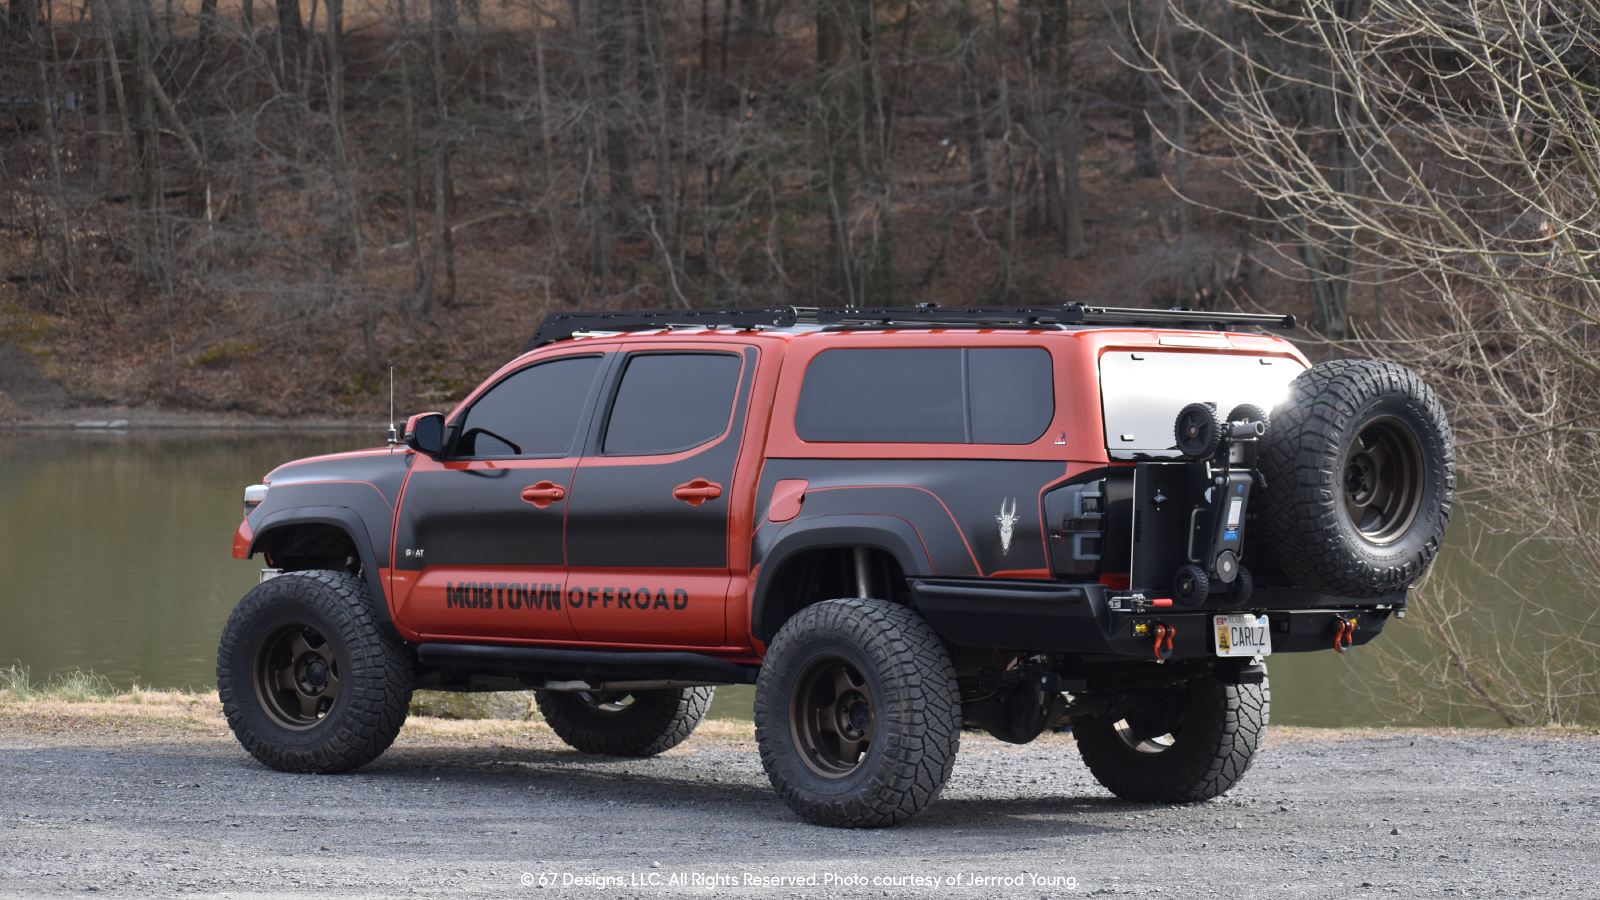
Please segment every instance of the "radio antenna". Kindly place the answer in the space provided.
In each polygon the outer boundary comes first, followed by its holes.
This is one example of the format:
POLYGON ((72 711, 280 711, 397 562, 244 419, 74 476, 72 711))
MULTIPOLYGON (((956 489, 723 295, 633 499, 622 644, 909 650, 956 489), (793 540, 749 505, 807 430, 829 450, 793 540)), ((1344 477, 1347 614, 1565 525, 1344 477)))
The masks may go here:
POLYGON ((389 425, 387 433, 387 443, 392 446, 398 443, 394 419, 394 368, 390 366, 390 382, 389 425))

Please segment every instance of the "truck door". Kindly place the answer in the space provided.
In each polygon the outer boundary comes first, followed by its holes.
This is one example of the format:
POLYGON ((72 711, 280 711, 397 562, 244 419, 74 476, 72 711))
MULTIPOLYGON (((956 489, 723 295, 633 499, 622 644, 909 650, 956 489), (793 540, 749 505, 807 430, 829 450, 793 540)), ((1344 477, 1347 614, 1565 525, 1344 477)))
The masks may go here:
POLYGON ((716 646, 726 639, 725 615, 730 576, 728 565, 729 508, 738 491, 733 479, 757 356, 755 348, 678 344, 629 352, 616 368, 601 402, 602 418, 592 428, 586 455, 578 463, 567 511, 567 610, 581 640, 645 645, 716 646))
POLYGON ((394 593, 399 598, 398 620, 408 628, 426 636, 571 640, 576 635, 563 604, 566 571, 563 546, 563 521, 581 434, 589 420, 600 385, 606 357, 592 352, 542 360, 506 375, 450 422, 454 435, 441 460, 417 456, 403 491, 396 526, 394 593))

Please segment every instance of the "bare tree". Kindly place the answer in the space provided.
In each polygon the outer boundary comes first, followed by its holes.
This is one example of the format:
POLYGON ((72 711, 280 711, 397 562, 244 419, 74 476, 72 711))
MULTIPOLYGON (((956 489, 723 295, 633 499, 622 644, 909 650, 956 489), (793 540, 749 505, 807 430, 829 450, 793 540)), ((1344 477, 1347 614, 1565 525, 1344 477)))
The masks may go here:
MULTIPOLYGON (((1257 22, 1249 39, 1187 16, 1184 23, 1227 50, 1234 63, 1230 77, 1211 79, 1189 94, 1212 125, 1230 139, 1237 178, 1263 199, 1278 227, 1303 251, 1307 277, 1346 297, 1361 278, 1385 280, 1390 298, 1382 324, 1351 317, 1349 351, 1399 359, 1427 373, 1449 406, 1458 437, 1458 463, 1482 528, 1506 536, 1496 557, 1477 560, 1491 576, 1513 579, 1505 567, 1536 544, 1546 569, 1558 568, 1589 594, 1600 587, 1600 555, 1594 510, 1600 507, 1600 429, 1595 429, 1600 382, 1600 133, 1594 115, 1600 35, 1590 6, 1568 0, 1501 3, 1482 0, 1309 0, 1293 11, 1248 0, 1242 6, 1257 22)), ((1572 721, 1593 715, 1600 695, 1592 678, 1594 607, 1528 591, 1515 619, 1469 638, 1452 624, 1463 609, 1483 618, 1461 585, 1434 581, 1419 591, 1418 606, 1448 663, 1432 671, 1448 673, 1470 698, 1514 722, 1572 721)), ((1337 334, 1344 302, 1334 299, 1321 311, 1327 332, 1337 334)), ((1185 89, 1169 70, 1168 85, 1185 89)))

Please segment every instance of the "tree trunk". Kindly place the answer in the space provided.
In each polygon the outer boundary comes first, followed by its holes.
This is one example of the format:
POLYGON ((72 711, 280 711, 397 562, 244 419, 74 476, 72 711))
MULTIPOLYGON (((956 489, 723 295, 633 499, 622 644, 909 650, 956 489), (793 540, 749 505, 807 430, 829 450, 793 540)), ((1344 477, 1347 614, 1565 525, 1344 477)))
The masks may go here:
POLYGON ((136 230, 139 249, 138 256, 140 282, 147 285, 159 277, 160 239, 162 208, 161 172, 155 77, 152 66, 154 52, 149 17, 142 5, 134 12, 135 36, 135 87, 138 100, 137 167, 138 179, 136 191, 139 196, 136 230))
POLYGON ((366 280, 359 225, 359 200, 348 165, 344 119, 343 12, 344 0, 327 0, 326 45, 326 74, 331 144, 330 152, 336 193, 334 234, 330 263, 336 277, 348 265, 353 263, 361 280, 366 280))
POLYGON ((995 300, 1002 303, 1011 301, 1014 290, 1013 257, 1015 247, 1017 190, 1015 166, 1015 142, 1009 96, 1009 82, 1004 63, 1004 43, 1001 28, 1000 0, 991 0, 994 48, 1002 131, 1004 180, 1004 198, 999 265, 992 291, 995 300))
POLYGON ((411 70, 412 42, 406 11, 406 0, 396 0, 399 26, 399 56, 402 96, 402 135, 406 214, 406 234, 413 267, 413 284, 406 311, 412 318, 422 318, 428 313, 431 302, 431 270, 422 257, 418 226, 420 182, 421 177, 418 154, 418 133, 414 85, 411 70))
POLYGON ((456 263, 453 233, 455 218, 455 203, 452 164, 452 138, 450 132, 447 84, 446 45, 457 22, 458 13, 455 0, 432 0, 431 45, 438 136, 435 151, 435 250, 443 254, 445 273, 441 303, 447 307, 453 307, 457 297, 456 263))
POLYGON ((249 124, 246 132, 237 138, 242 146, 239 156, 236 194, 239 199, 240 219, 245 226, 255 226, 259 221, 256 163, 258 158, 257 137, 254 127, 255 113, 259 108, 259 88, 265 64, 254 28, 254 0, 241 0, 241 26, 245 42, 246 65, 242 76, 243 102, 247 114, 242 118, 249 124))
MULTIPOLYGON (((76 296, 73 246, 70 222, 67 210, 60 150, 53 106, 58 94, 52 72, 50 46, 55 38, 43 20, 44 11, 35 4, 28 11, 32 18, 30 25, 41 94, 39 117, 43 133, 53 198, 51 203, 59 218, 58 247, 59 257, 55 262, 53 275, 45 273, 48 283, 58 282, 69 293, 76 296)), ((80 308, 83 299, 78 297, 80 308)))
POLYGON ((202 219, 209 222, 213 219, 211 171, 215 151, 212 120, 218 105, 214 94, 215 54, 214 44, 217 24, 217 0, 201 0, 197 41, 200 58, 196 67, 195 86, 198 114, 191 127, 202 158, 191 175, 186 205, 186 214, 193 219, 202 219))
POLYGON ((632 170, 630 104, 623 80, 624 67, 627 61, 628 12, 623 0, 598 0, 596 32, 604 96, 600 101, 604 113, 604 148, 609 186, 609 200, 612 229, 619 235, 635 239, 640 233, 637 214, 639 199, 632 170))
POLYGON ((987 206, 990 192, 990 177, 984 133, 984 117, 977 84, 975 47, 976 17, 970 5, 970 0, 960 0, 956 13, 956 22, 961 44, 961 56, 962 70, 959 94, 963 113, 963 124, 969 159, 969 185, 973 206, 987 206))
POLYGON ((96 109, 95 170, 95 184, 98 189, 103 190, 109 180, 111 167, 107 85, 108 75, 108 51, 102 39, 94 60, 95 98, 96 109))
MULTIPOLYGON (((136 189, 138 158, 132 127, 132 115, 116 49, 115 34, 107 0, 91 0, 91 13, 98 26, 119 116, 124 166, 125 189, 128 191, 138 234, 142 198, 136 189)), ((139 271, 144 271, 143 242, 136 242, 136 256, 139 271)))

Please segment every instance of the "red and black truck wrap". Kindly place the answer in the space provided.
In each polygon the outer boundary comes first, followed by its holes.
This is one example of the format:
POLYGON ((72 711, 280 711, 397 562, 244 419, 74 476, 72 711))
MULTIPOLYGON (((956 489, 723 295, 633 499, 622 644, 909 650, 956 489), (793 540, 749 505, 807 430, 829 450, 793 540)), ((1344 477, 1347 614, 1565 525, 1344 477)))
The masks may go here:
MULTIPOLYGON (((666 735, 635 746, 613 734, 666 694, 676 698, 668 732, 717 684, 756 683, 764 763, 799 814, 825 824, 892 824, 925 805, 938 785, 900 791, 893 803, 866 793, 892 707, 892 679, 852 627, 909 628, 938 645, 954 731, 973 726, 1021 743, 1050 728, 1075 727, 1083 744, 1094 725, 1123 743, 1083 752, 1106 786, 1133 799, 1195 799, 1225 790, 1238 776, 1193 775, 1182 723, 1263 691, 1267 654, 1346 649, 1371 641, 1405 606, 1407 589, 1438 551, 1455 489, 1449 430, 1427 385, 1397 365, 1344 362, 1315 367, 1290 342, 1253 329, 1293 323, 1285 318, 1066 306, 1023 310, 745 310, 551 316, 522 353, 445 414, 411 416, 405 444, 281 465, 250 491, 233 555, 264 555, 271 574, 334 573, 406 661, 410 689, 537 690, 547 717, 601 752, 659 752, 666 735), (764 697, 778 644, 797 647, 783 696, 764 697)), ((337 634, 259 638, 249 668, 268 683, 265 719, 305 734, 334 714, 338 699, 307 699, 308 678, 337 665, 337 634)))

